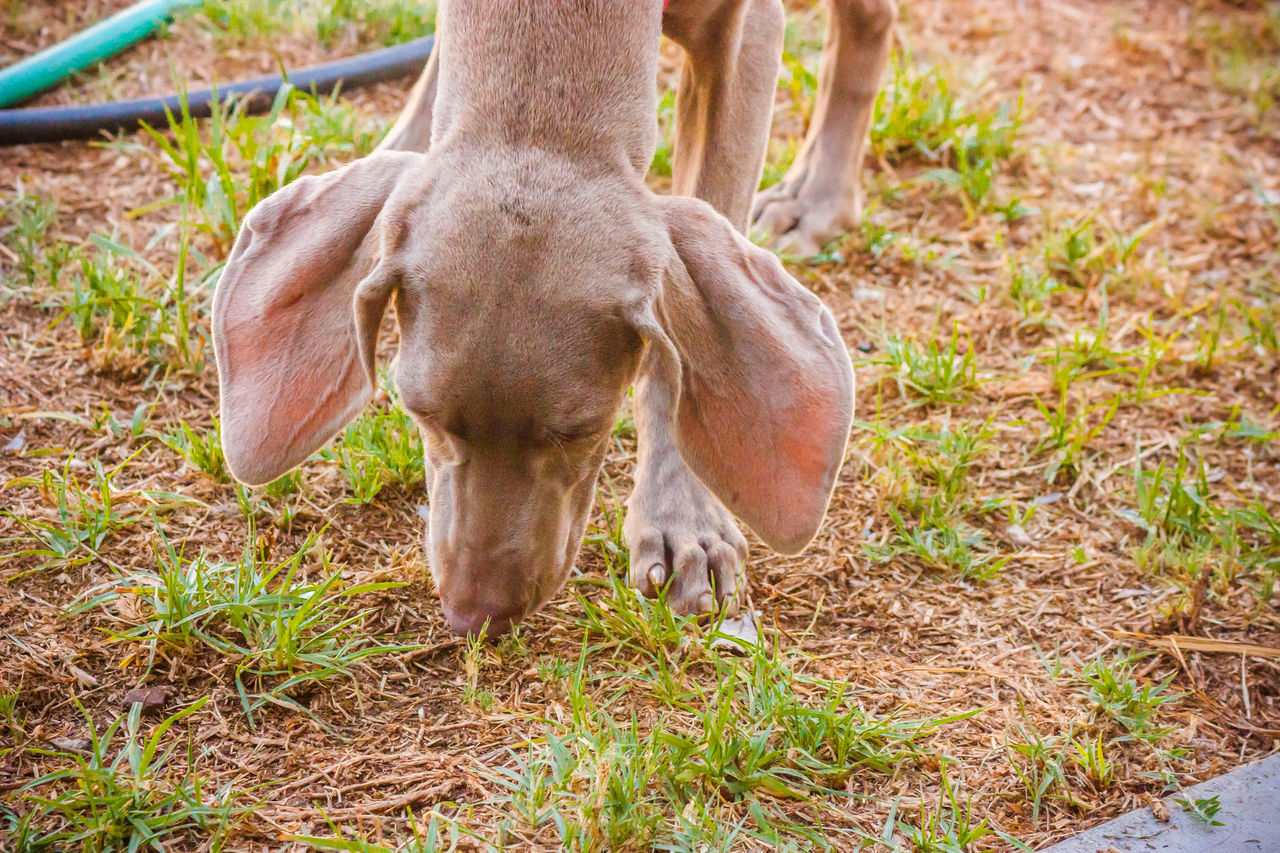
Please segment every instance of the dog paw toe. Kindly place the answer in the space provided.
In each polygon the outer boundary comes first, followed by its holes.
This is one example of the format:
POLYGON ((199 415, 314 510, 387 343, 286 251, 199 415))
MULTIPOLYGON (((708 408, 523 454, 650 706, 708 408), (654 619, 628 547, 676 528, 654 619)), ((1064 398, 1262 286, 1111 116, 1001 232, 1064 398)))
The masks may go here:
POLYGON ((645 595, 653 597, 662 594, 672 610, 683 615, 696 616, 716 612, 736 613, 744 585, 747 543, 728 510, 695 480, 688 488, 674 488, 669 482, 666 489, 636 492, 631 501, 623 531, 630 551, 629 584, 645 595))

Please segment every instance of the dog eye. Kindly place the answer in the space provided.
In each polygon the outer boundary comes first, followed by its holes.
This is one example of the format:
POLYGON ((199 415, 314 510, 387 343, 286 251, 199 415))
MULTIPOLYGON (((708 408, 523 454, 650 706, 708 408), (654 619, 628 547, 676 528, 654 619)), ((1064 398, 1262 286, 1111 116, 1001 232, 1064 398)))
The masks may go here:
POLYGON ((438 422, 435 416, 431 413, 406 407, 408 414, 418 423, 426 427, 434 429, 438 428, 438 422))
POLYGON ((448 422, 433 412, 420 410, 408 409, 412 418, 428 431, 441 437, 445 436, 466 441, 466 427, 460 424, 448 422))
POLYGON ((590 426, 584 425, 562 430, 549 430, 548 435, 553 442, 560 445, 571 445, 596 438, 596 430, 590 426))

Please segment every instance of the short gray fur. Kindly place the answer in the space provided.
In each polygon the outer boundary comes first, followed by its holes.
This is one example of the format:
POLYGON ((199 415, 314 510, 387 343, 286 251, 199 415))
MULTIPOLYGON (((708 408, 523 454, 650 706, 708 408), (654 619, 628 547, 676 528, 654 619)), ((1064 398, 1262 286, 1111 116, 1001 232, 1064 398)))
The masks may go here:
POLYGON ((1046 849, 1042 853, 1095 853, 1113 848, 1126 853, 1209 853, 1275 853, 1280 850, 1280 753, 1187 789, 1184 794, 1169 797, 1164 800, 1171 818, 1167 823, 1156 820, 1149 808, 1138 809, 1046 849), (1193 817, 1175 803, 1178 798, 1203 799, 1217 795, 1221 808, 1215 818, 1223 826, 1209 826, 1193 817))

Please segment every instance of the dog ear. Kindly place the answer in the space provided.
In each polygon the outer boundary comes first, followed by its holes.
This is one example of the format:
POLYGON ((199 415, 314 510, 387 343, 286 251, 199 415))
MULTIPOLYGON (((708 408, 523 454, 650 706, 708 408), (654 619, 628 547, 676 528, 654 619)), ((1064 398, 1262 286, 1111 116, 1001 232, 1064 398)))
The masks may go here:
POLYGON ((359 414, 376 389, 374 348, 382 314, 397 278, 380 259, 383 247, 379 216, 397 183, 423 155, 382 151, 325 175, 302 177, 268 197, 248 214, 218 283, 213 304, 213 338, 219 377, 223 450, 231 472, 244 483, 267 483, 295 467, 359 414))
POLYGON ((853 415, 853 369, 832 313, 810 292, 793 279, 771 253, 753 245, 707 204, 692 198, 668 198, 660 200, 676 258, 668 266, 660 298, 655 303, 656 320, 664 333, 649 339, 664 351, 669 386, 674 384, 676 445, 693 472, 768 545, 784 553, 797 553, 811 541, 824 517, 844 454, 853 415))

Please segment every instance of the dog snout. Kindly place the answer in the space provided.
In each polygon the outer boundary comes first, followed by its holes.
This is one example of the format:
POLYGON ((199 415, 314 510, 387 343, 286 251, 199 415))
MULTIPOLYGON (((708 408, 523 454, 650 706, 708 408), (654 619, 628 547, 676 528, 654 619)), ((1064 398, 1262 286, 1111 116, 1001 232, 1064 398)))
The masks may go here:
POLYGON ((446 620, 452 630, 456 633, 463 636, 495 639, 504 635, 525 616, 525 606, 472 600, 459 601, 451 603, 447 598, 442 600, 443 609, 446 620))
POLYGON ((432 566, 438 585, 444 614, 449 625, 458 635, 493 638, 502 636, 539 605, 540 573, 533 570, 544 562, 533 557, 524 549, 504 548, 438 547, 433 550, 432 566))
POLYGON ((563 471, 554 476, 524 477, 522 472, 512 472, 515 463, 505 457, 495 462, 492 454, 473 448, 467 465, 433 465, 427 543, 428 560, 448 624, 457 634, 494 638, 502 635, 541 606, 564 585, 583 532, 592 493, 593 477, 582 477, 582 493, 566 488, 563 471))

